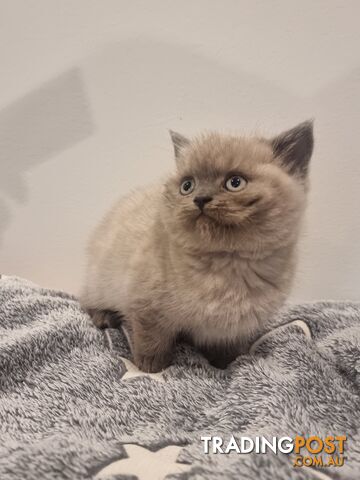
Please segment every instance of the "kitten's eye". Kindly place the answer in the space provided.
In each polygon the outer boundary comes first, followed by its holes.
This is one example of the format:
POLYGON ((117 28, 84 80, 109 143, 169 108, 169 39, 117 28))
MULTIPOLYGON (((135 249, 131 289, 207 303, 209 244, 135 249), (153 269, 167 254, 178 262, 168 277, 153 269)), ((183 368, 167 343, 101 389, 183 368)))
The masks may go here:
POLYGON ((183 195, 187 195, 191 193, 194 189, 195 187, 195 183, 194 179, 190 178, 186 178, 182 183, 180 187, 180 193, 183 195))
POLYGON ((247 182, 244 178, 239 175, 236 175, 229 177, 225 184, 225 188, 230 191, 232 192, 236 192, 241 190, 246 186, 247 182))

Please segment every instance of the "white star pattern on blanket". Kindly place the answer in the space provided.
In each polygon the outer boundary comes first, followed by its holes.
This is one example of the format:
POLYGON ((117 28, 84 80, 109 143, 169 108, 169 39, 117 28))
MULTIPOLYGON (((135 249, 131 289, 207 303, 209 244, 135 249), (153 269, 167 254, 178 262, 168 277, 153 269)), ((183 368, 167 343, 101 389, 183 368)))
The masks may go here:
POLYGON ((159 382, 165 382, 164 378, 163 377, 162 372, 154 373, 147 373, 140 370, 129 360, 123 357, 119 357, 125 365, 126 369, 126 371, 122 377, 122 380, 126 380, 137 377, 146 377, 150 378, 159 382))
POLYGON ((267 339, 273 335, 290 327, 291 326, 296 326, 300 328, 304 334, 308 339, 312 339, 311 331, 306 323, 302 320, 295 320, 275 328, 271 330, 267 333, 263 335, 257 340, 253 343, 249 351, 249 353, 253 355, 258 347, 267 339))
POLYGON ((155 452, 153 452, 143 447, 132 444, 123 445, 129 458, 124 458, 116 461, 108 465, 98 472, 95 478, 100 480, 101 479, 117 475, 133 475, 137 476, 138 480, 163 480, 167 475, 185 472, 191 469, 191 465, 177 463, 176 460, 179 452, 183 447, 174 445, 165 447, 155 452))

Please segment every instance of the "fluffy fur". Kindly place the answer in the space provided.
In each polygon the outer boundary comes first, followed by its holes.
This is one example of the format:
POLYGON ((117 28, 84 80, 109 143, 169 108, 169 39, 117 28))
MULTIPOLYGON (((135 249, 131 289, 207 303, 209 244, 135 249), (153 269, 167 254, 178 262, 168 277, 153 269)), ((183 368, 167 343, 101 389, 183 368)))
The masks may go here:
POLYGON ((294 274, 296 245, 306 200, 308 165, 313 149, 312 123, 306 122, 273 139, 227 136, 211 133, 189 140, 172 131, 177 169, 166 181, 132 194, 120 200, 106 216, 92 236, 89 247, 89 261, 85 285, 81 299, 83 306, 91 312, 98 326, 114 325, 104 313, 110 310, 121 314, 131 331, 134 362, 144 371, 158 371, 168 365, 175 340, 182 335, 206 352, 212 362, 222 367, 237 355, 249 339, 274 315, 288 295, 294 274), (240 175, 243 187, 238 191, 226 190, 226 181, 234 175, 240 175), (191 179, 194 190, 184 195, 179 190, 186 179, 191 179), (212 200, 199 206, 196 202, 199 197, 208 197, 212 200))

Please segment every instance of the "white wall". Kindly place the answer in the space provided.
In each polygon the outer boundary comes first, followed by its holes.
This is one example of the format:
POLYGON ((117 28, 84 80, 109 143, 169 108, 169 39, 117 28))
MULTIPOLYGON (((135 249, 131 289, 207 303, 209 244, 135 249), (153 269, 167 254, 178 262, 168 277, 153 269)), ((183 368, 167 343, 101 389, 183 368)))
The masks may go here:
POLYGON ((249 1, 241 0, 189 0, 185 1, 133 0, 0 0, 0 271, 29 278, 43 285, 77 292, 81 281, 85 244, 89 231, 116 197, 157 177, 172 166, 172 150, 167 131, 168 127, 191 135, 204 128, 218 128, 222 130, 278 132, 310 117, 315 117, 316 148, 312 168, 312 187, 294 300, 306 300, 318 298, 360 299, 360 222, 359 218, 360 182, 360 36, 359 32, 360 2, 356 0, 249 1))

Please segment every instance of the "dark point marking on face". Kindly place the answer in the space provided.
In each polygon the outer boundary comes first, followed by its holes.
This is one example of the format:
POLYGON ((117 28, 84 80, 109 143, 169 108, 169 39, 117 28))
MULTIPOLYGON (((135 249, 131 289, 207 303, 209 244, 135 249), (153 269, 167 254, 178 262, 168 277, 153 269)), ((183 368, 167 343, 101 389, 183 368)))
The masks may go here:
POLYGON ((198 196, 194 198, 194 202, 198 207, 201 210, 203 210, 205 204, 208 203, 214 199, 210 196, 198 196))
POLYGON ((313 149, 313 129, 312 122, 305 122, 271 139, 263 137, 245 137, 219 134, 215 132, 203 134, 190 141, 178 134, 172 134, 177 162, 177 171, 169 179, 166 185, 166 219, 169 229, 181 244, 209 251, 241 251, 245 255, 259 257, 290 243, 297 234, 299 223, 306 204, 307 182, 303 181, 307 177, 309 163, 313 149), (210 201, 203 200, 210 197, 210 201))

